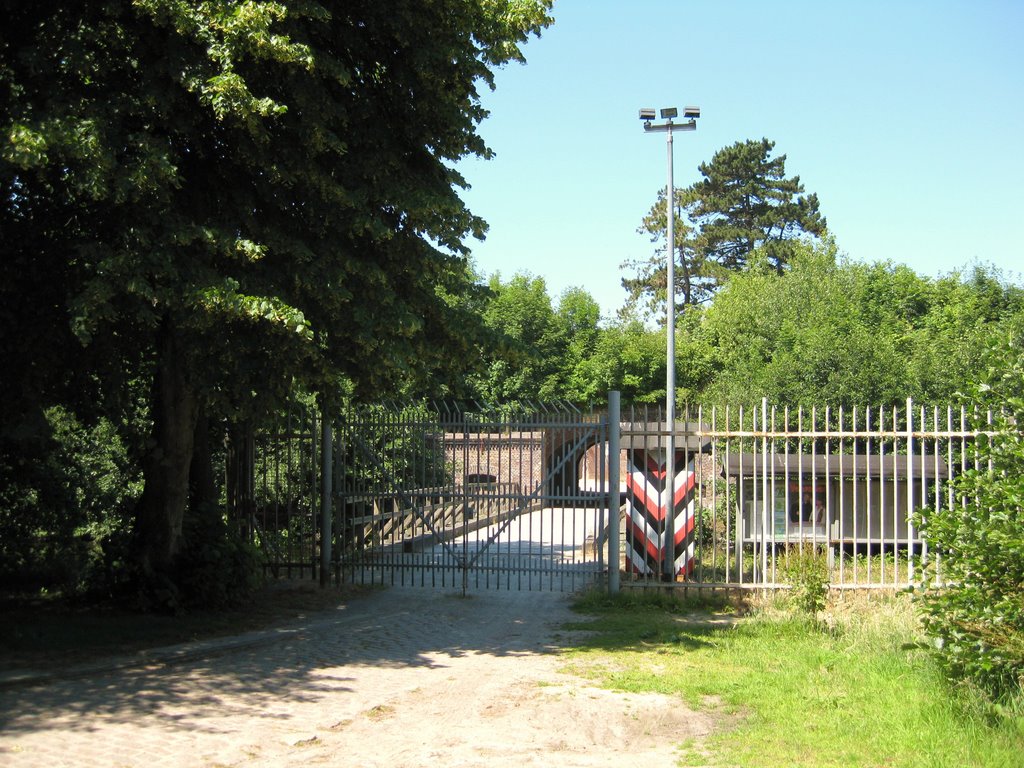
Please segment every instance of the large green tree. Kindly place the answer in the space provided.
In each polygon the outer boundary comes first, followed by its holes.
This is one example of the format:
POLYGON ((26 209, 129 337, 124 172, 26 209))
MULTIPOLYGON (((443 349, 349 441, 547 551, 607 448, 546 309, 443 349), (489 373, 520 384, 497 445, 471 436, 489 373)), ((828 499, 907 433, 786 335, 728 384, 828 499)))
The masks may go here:
POLYGON ((942 404, 951 401, 977 373, 990 336, 1021 311, 1021 289, 1002 281, 997 273, 979 267, 967 275, 955 273, 939 278, 922 277, 906 266, 883 263, 863 264, 839 258, 831 240, 817 245, 799 244, 792 249, 790 267, 780 275, 767 261, 756 262, 750 269, 733 277, 716 296, 696 331, 712 351, 713 371, 703 398, 717 402, 756 403, 764 396, 779 405, 890 405, 902 403, 909 397, 920 403, 942 404))
MULTIPOLYGON (((667 236, 666 190, 658 192, 657 200, 643 220, 637 232, 648 236, 656 246, 656 252, 648 259, 624 262, 621 266, 635 272, 632 276, 622 278, 621 282, 627 293, 626 306, 622 314, 623 319, 638 311, 642 314, 655 315, 664 311, 667 292, 667 266, 664 246, 667 236)), ((696 249, 693 226, 686 219, 686 201, 692 197, 686 189, 678 189, 674 197, 675 282, 675 299, 684 309, 706 303, 711 299, 719 284, 719 271, 714 269, 706 255, 696 249)))
MULTIPOLYGON (((799 176, 786 177, 786 155, 772 156, 774 141, 763 139, 737 142, 716 152, 710 161, 701 164, 698 169, 703 178, 692 185, 675 191, 676 295, 685 307, 706 302, 729 275, 746 268, 751 254, 757 249, 778 272, 788 263, 793 241, 805 236, 820 236, 826 232, 826 219, 820 214, 817 194, 805 194, 799 176)), ((665 259, 662 252, 645 261, 631 262, 622 265, 636 270, 636 276, 622 279, 631 304, 653 309, 664 302, 667 281, 665 259)), ((661 191, 639 229, 655 243, 664 244, 667 230, 665 192, 661 191)))
MULTIPOLYGON (((55 339, 53 356, 19 347, 18 355, 40 361, 37 379, 64 379, 59 359, 75 348, 115 353, 92 355, 150 383, 149 410, 152 428, 143 459, 145 488, 137 519, 140 564, 149 572, 166 570, 179 549, 197 426, 208 411, 238 416, 265 408, 297 383, 322 389, 344 377, 361 393, 448 368, 467 341, 451 319, 454 301, 470 284, 462 240, 486 227, 459 199, 464 182, 451 166, 464 155, 489 155, 476 127, 485 115, 477 89, 493 84, 492 68, 521 57, 520 44, 550 23, 549 0, 344 0, 88 1, 73 4, 0 2, 0 224, 3 236, 6 291, 40 298, 45 306, 27 316, 5 317, 4 346, 16 346, 35 316, 55 339)), ((85 365, 105 393, 119 382, 103 380, 104 365, 85 365)))
POLYGON ((765 261, 730 279, 707 312, 703 331, 710 336, 715 353, 717 371, 706 396, 720 402, 756 404, 764 397, 778 405, 859 405, 901 402, 908 395, 905 359, 893 334, 879 333, 878 324, 866 318, 858 301, 864 292, 861 268, 838 261, 833 245, 814 248, 805 245, 793 251, 790 269, 781 275, 765 261))
POLYGON ((786 155, 771 156, 775 143, 767 139, 737 142, 716 152, 711 161, 700 165, 699 170, 703 177, 687 191, 687 214, 697 230, 695 249, 723 270, 739 270, 746 266, 750 254, 760 247, 772 266, 779 272, 788 263, 790 242, 803 235, 823 235, 826 229, 826 219, 820 214, 817 194, 806 194, 799 176, 786 177, 786 155))
POLYGON ((593 392, 592 380, 588 374, 587 363, 595 354, 602 331, 600 327, 601 312, 597 301, 584 289, 576 287, 565 290, 558 300, 553 319, 553 338, 556 357, 556 366, 542 389, 541 393, 579 403, 591 403, 604 397, 606 392, 593 392))
POLYGON ((483 312, 483 320, 489 331, 488 343, 482 351, 481 370, 474 377, 475 391, 484 402, 535 401, 541 398, 546 382, 558 366, 555 314, 544 278, 521 273, 504 282, 497 273, 489 281, 490 298, 483 312))
POLYGON ((568 400, 577 403, 586 404, 603 398, 608 391, 601 388, 592 363, 605 332, 600 325, 600 307, 589 293, 578 287, 566 289, 555 302, 550 296, 543 278, 520 272, 506 282, 496 273, 489 281, 490 298, 485 301, 482 314, 489 336, 479 351, 479 371, 470 378, 477 399, 487 402, 568 400))

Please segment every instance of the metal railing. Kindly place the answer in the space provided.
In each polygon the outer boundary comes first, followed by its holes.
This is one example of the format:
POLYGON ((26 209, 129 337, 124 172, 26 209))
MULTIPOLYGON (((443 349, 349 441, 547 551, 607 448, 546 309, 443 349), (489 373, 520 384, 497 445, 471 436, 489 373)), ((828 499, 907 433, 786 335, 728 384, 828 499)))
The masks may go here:
POLYGON ((272 419, 268 419, 258 430, 249 425, 239 425, 229 430, 226 445, 224 492, 228 516, 261 551, 266 571, 275 576, 316 576, 318 547, 319 461, 318 443, 319 415, 311 406, 293 405, 272 419))
POLYGON ((461 410, 445 407, 370 407, 349 409, 339 417, 335 434, 333 561, 337 578, 352 582, 471 588, 572 590, 592 581, 605 567, 594 544, 605 528, 607 494, 602 491, 605 467, 595 446, 604 445, 607 424, 566 406, 461 410))
POLYGON ((829 409, 778 409, 763 401, 759 408, 688 408, 675 427, 678 472, 674 529, 676 562, 669 565, 669 547, 651 547, 650 513, 646 540, 637 519, 638 460, 649 457, 648 489, 657 470, 666 424, 654 429, 659 413, 633 409, 621 417, 627 479, 624 485, 624 544, 620 564, 627 583, 670 581, 697 587, 776 588, 791 584, 808 557, 820 558, 832 588, 903 588, 917 582, 940 582, 942 557, 929 551, 915 522, 933 510, 958 503, 950 480, 977 463, 974 448, 977 433, 969 428, 965 409, 920 407, 908 400, 904 408, 829 409))
POLYGON ((908 400, 903 408, 791 409, 768 406, 685 408, 671 427, 656 407, 629 407, 612 416, 560 406, 457 409, 422 405, 351 408, 338 415, 328 453, 317 441, 322 421, 314 409, 297 409, 263 431, 234 434, 226 463, 228 510, 262 547, 269 570, 276 574, 326 574, 352 581, 472 587, 572 589, 606 573, 610 587, 673 583, 689 587, 786 588, 810 558, 819 564, 832 588, 900 589, 914 583, 941 583, 941 554, 929 551, 918 524, 934 511, 965 502, 956 496, 951 480, 978 464, 975 432, 964 408, 919 406, 908 400), (674 446, 677 478, 665 478, 665 448, 674 446), (322 460, 332 455, 330 493, 324 494, 322 460), (615 441, 621 445, 617 460, 608 450, 615 441), (324 508, 332 525, 324 529, 324 508))

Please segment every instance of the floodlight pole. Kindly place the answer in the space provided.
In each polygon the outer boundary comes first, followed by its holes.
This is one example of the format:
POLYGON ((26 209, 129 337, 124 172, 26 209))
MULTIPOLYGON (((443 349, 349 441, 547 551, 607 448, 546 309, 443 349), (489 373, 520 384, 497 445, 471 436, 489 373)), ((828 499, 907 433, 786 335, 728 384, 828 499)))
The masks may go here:
POLYGON ((666 190, 666 215, 667 219, 666 248, 667 281, 666 290, 666 352, 667 366, 666 381, 665 488, 662 494, 662 502, 665 506, 665 523, 662 570, 662 578, 666 581, 675 581, 675 526, 674 507, 675 485, 675 339, 674 192, 674 167, 673 130, 691 131, 696 129, 695 117, 699 116, 699 109, 688 107, 683 115, 691 118, 687 122, 676 124, 671 120, 678 112, 674 109, 661 109, 661 116, 669 119, 663 124, 652 125, 653 110, 640 110, 646 132, 666 132, 668 176, 666 190))

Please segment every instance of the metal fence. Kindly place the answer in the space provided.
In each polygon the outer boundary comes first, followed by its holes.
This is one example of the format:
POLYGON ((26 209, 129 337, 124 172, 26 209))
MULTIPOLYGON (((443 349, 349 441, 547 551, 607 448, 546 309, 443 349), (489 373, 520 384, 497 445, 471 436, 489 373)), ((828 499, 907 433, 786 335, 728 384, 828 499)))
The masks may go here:
MULTIPOLYGON (((664 521, 663 548, 651 547, 653 503, 644 508, 645 493, 656 487, 659 460, 663 466, 668 431, 648 428, 661 414, 632 409, 621 418, 626 469, 623 514, 625 536, 620 566, 627 582, 671 581, 699 587, 778 588, 794 582, 815 560, 832 588, 905 588, 916 581, 937 582, 941 580, 941 556, 929 551, 917 524, 931 512, 957 503, 950 480, 977 463, 974 447, 977 433, 969 428, 967 414, 962 408, 926 408, 909 402, 902 408, 780 410, 763 402, 760 408, 716 408, 688 410, 673 432, 678 477, 673 490, 674 519, 664 521)), ((669 517, 666 500, 662 498, 661 515, 669 517)))
POLYGON ((589 583, 606 568, 603 555, 595 543, 605 527, 607 493, 602 492, 605 468, 600 447, 606 443, 607 422, 565 406, 468 411, 423 406, 402 408, 372 407, 346 410, 339 418, 334 443, 335 460, 332 564, 339 579, 359 583, 413 584, 465 588, 573 590, 589 583))
POLYGON ((295 404, 257 430, 250 425, 238 425, 228 432, 225 465, 225 495, 228 515, 262 552, 265 569, 274 576, 315 577, 317 573, 319 545, 318 536, 320 497, 319 415, 314 407, 295 404))
POLYGON ((932 512, 959 503, 950 481, 977 464, 976 437, 964 409, 925 407, 908 402, 903 408, 801 409, 722 407, 686 409, 671 430, 658 409, 633 407, 612 413, 585 413, 567 406, 470 410, 420 405, 350 408, 336 414, 328 443, 321 444, 323 423, 311 408, 293 409, 269 429, 233 432, 226 463, 228 508, 262 548, 269 571, 278 575, 316 575, 363 583, 412 584, 462 588, 574 589, 604 575, 611 585, 680 584, 688 587, 777 588, 792 584, 809 564, 821 569, 832 588, 902 588, 919 581, 941 581, 941 556, 929 551, 918 524, 932 512), (666 477, 667 451, 672 450, 675 478, 666 477), (322 463, 334 455, 326 477, 322 463))

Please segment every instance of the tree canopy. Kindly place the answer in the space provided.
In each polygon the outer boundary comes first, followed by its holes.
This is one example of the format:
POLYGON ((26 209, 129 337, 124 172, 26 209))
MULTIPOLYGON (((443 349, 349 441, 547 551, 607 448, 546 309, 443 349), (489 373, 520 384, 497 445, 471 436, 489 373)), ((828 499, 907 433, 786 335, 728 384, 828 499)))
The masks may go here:
POLYGON ((978 363, 992 336, 1021 311, 1021 289, 1003 282, 997 273, 978 266, 967 275, 953 274, 936 279, 923 277, 904 266, 885 263, 864 264, 840 258, 831 240, 817 246, 800 244, 792 248, 790 266, 782 275, 766 263, 731 278, 708 309, 700 329, 712 351, 715 373, 701 397, 706 400, 751 403, 766 397, 779 405, 893 405, 910 397, 921 403, 948 403, 978 372, 978 363))
POLYGON ((589 402, 605 395, 594 390, 586 367, 600 339, 600 308, 588 292, 578 288, 568 289, 553 303, 543 278, 521 273, 504 282, 499 275, 493 275, 488 286, 492 295, 481 312, 490 335, 488 345, 481 350, 479 371, 472 379, 478 399, 487 402, 570 400, 576 402, 589 402))
POLYGON ((734 271, 744 268, 754 250, 760 248, 771 265, 779 272, 788 261, 787 242, 802 235, 822 235, 826 229, 826 219, 820 214, 817 194, 803 195, 804 189, 799 176, 786 177, 786 155, 771 157, 775 144, 767 139, 738 142, 715 153, 710 162, 700 164, 699 170, 703 177, 691 187, 686 211, 697 229, 696 249, 721 269, 734 271))
POLYGON ((981 357, 981 369, 967 392, 972 427, 979 432, 973 464, 952 481, 958 503, 922 509, 916 520, 931 551, 941 557, 942 588, 922 580, 916 595, 924 610, 926 630, 935 638, 935 653, 942 667, 955 682, 970 681, 997 702, 1014 703, 1024 692, 1024 604, 1020 590, 1024 581, 1024 507, 1024 435, 1020 429, 1024 414, 1024 326, 1018 317, 981 357))
POLYGON ((344 378, 360 393, 450 369, 460 345, 468 349, 466 327, 452 323, 453 301, 471 285, 462 240, 486 228, 458 197, 465 183, 451 165, 465 155, 490 155, 476 128, 485 115, 477 89, 493 85, 492 68, 522 58, 521 43, 550 23, 550 0, 335 2, 225 0, 196 4, 167 0, 30 4, 4 0, 0 49, 0 177, 4 291, 42 299, 40 308, 5 319, 4 352, 24 353, 23 340, 40 337, 32 323, 41 320, 57 344, 13 387, 21 391, 64 378, 63 360, 80 360, 102 397, 130 380, 148 380, 148 415, 153 424, 142 461, 146 481, 137 524, 140 560, 146 570, 165 568, 179 548, 196 427, 209 411, 239 417, 271 406, 299 383, 324 390, 344 378), (84 361, 114 359, 113 367, 84 361), (128 374, 107 377, 106 366, 128 374))
MULTIPOLYGON (((979 372, 979 362, 991 341, 1024 312, 1024 292, 992 268, 980 265, 936 278, 923 277, 902 264, 853 262, 840 254, 832 238, 792 244, 788 268, 778 273, 759 249, 752 253, 750 267, 731 276, 706 307, 692 307, 678 319, 676 330, 676 399, 693 404, 757 404, 765 397, 778 406, 888 406, 904 403, 908 397, 922 404, 950 403, 979 372)), ((484 401, 565 399, 583 404, 601 401, 611 389, 620 390, 627 402, 663 402, 665 395, 666 329, 648 327, 639 316, 620 315, 615 321, 601 321, 600 308, 583 289, 571 289, 553 302, 542 278, 519 274, 506 283, 494 276, 481 310, 493 336, 491 345, 480 348, 481 373, 470 379, 477 398, 484 401)))
MULTIPOLYGON (((709 162, 702 163, 698 169, 703 178, 692 185, 675 191, 676 293, 684 307, 706 303, 729 275, 747 268, 751 254, 757 251, 780 273, 788 262, 792 241, 804 236, 822 236, 826 231, 826 219, 820 214, 817 194, 805 194, 799 176, 786 177, 786 155, 771 157, 775 142, 762 139, 741 141, 717 151, 709 162)), ((664 255, 655 254, 650 260, 623 265, 636 270, 636 276, 622 279, 632 305, 645 304, 651 311, 665 300, 667 270, 664 255)), ((665 193, 663 189, 638 229, 656 243, 664 243, 667 229, 665 193)))

